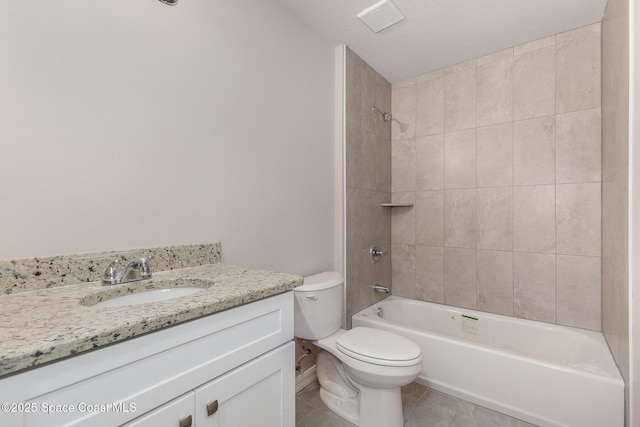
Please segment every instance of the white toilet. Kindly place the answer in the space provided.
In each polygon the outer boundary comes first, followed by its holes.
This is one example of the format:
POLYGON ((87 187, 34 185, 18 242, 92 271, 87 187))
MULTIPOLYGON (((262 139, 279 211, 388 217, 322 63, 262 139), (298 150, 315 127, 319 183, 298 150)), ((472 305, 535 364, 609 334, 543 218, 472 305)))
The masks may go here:
POLYGON ((325 405, 339 416, 361 427, 402 427, 404 423, 400 387, 416 379, 421 370, 422 357, 420 348, 410 340, 392 333, 372 328, 358 327, 348 330, 340 329, 342 314, 342 276, 335 272, 325 272, 304 278, 304 285, 294 289, 295 299, 295 337, 312 340, 321 350, 317 358, 317 374, 320 385, 320 398, 325 405))

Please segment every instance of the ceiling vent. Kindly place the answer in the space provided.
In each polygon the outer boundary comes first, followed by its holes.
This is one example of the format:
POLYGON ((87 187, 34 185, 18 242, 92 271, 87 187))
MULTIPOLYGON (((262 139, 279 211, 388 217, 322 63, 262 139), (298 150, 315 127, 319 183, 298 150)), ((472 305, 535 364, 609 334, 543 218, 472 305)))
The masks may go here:
POLYGON ((381 0, 370 7, 365 9, 356 16, 373 31, 377 33, 384 29, 401 21, 405 18, 398 8, 393 4, 391 0, 381 0))

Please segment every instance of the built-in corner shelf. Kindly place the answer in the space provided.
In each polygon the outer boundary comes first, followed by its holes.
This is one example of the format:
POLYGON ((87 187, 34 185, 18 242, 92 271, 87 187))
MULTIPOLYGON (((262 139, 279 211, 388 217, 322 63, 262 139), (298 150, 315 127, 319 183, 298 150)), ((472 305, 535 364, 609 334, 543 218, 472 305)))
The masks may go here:
POLYGON ((415 205, 412 203, 382 203, 381 206, 384 207, 412 207, 415 205))

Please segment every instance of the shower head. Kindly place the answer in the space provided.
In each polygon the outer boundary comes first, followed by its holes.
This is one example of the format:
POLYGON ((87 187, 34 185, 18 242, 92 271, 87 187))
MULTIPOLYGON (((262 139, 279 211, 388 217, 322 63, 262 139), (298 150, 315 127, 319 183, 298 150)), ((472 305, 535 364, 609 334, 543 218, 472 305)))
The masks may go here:
POLYGON ((158 0, 161 2, 168 5, 173 6, 177 5, 177 4, 179 0, 158 0))
POLYGON ((387 113, 382 111, 376 107, 374 106, 373 105, 372 112, 372 113, 376 113, 376 112, 381 114, 385 122, 389 122, 391 121, 393 117, 391 113, 387 113))

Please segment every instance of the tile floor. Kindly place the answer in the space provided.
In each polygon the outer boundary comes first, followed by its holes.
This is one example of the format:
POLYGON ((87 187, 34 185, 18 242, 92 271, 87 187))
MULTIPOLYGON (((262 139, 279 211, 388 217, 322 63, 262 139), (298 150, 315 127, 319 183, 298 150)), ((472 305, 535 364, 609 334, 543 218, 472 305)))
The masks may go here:
MULTIPOLYGON (((526 427, 530 427, 534 425, 436 391, 416 383, 412 383, 402 388, 402 396, 406 427, 526 427)), ((319 399, 319 388, 317 383, 313 383, 296 395, 296 427, 355 427, 352 423, 343 420, 324 406, 319 399)))

